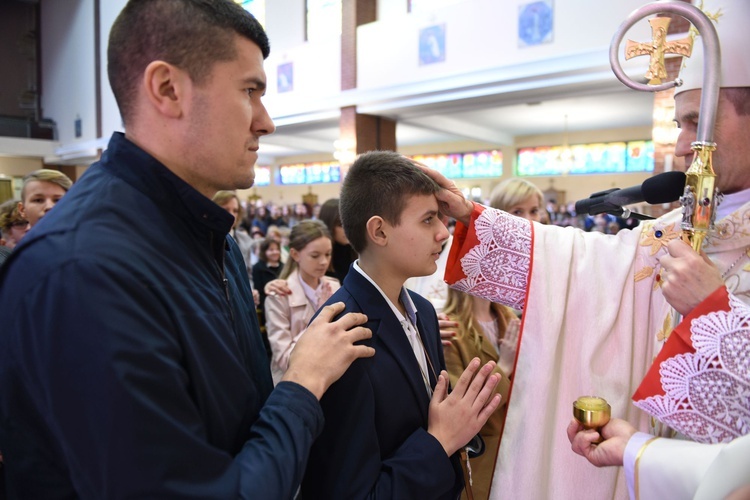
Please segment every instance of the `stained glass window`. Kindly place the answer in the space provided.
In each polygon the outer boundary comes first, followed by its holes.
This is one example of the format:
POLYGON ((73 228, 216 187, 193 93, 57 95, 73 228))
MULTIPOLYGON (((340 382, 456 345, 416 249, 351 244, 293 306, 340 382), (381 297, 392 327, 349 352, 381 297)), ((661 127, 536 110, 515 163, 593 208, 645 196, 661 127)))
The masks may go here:
POLYGON ((278 168, 277 179, 277 184, 282 185, 299 185, 327 183, 336 183, 341 181, 341 170, 339 162, 317 162, 313 163, 283 165, 278 168))
POLYGON ((577 174, 624 173, 635 172, 652 172, 654 167, 654 148, 653 141, 632 141, 624 142, 596 143, 576 145, 565 148, 561 146, 520 148, 518 152, 517 171, 518 176, 529 176, 577 174))
POLYGON ((269 186, 271 177, 271 168, 267 166, 260 166, 256 165, 254 168, 255 175, 254 186, 269 186))
POLYGON ((498 177, 502 175, 502 152, 495 150, 491 151, 487 151, 464 153, 421 155, 412 156, 414 160, 424 164, 440 172, 449 179, 468 178, 487 178, 498 177))

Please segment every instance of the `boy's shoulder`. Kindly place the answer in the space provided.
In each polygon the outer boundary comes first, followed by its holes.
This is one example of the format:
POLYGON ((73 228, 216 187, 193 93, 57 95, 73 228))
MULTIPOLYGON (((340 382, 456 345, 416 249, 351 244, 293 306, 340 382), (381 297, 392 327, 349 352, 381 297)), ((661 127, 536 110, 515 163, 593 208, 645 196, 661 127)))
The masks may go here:
POLYGON ((426 313, 431 315, 437 316, 436 310, 431 302, 426 298, 418 293, 406 288, 407 292, 412 300, 418 312, 424 314, 426 313))
POLYGON ((321 278, 323 282, 327 283, 331 286, 333 290, 338 290, 341 286, 341 282, 336 278, 328 276, 324 276, 321 278))

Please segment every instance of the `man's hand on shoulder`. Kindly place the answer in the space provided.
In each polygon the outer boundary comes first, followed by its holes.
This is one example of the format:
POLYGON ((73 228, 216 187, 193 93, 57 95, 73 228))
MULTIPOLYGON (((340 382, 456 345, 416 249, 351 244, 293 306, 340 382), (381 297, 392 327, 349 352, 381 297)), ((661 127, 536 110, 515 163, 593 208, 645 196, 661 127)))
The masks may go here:
POLYGON ((373 332, 361 325, 367 322, 367 317, 360 313, 347 313, 334 322, 333 319, 344 310, 344 304, 339 302, 324 307, 301 336, 290 356, 289 367, 281 381, 289 381, 297 383, 308 389, 319 399, 334 382, 339 379, 356 359, 373 356, 376 352, 371 346, 355 345, 355 342, 370 338, 373 332))
POLYGON ((264 293, 267 295, 274 296, 279 295, 283 296, 291 294, 291 290, 288 286, 288 282, 284 279, 274 279, 266 284, 264 288, 264 293))

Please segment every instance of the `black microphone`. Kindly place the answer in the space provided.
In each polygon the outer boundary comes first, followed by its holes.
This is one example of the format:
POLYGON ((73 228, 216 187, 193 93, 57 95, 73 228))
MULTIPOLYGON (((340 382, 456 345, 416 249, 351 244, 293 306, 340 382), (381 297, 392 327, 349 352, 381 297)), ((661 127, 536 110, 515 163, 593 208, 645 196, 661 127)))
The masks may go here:
POLYGON ((578 201, 575 205, 576 214, 584 214, 593 215, 605 213, 626 217, 630 216, 631 212, 622 206, 644 202, 654 204, 670 203, 678 200, 684 192, 686 178, 684 172, 674 171, 659 174, 647 179, 640 185, 622 189, 614 188, 592 194, 589 198, 578 201))

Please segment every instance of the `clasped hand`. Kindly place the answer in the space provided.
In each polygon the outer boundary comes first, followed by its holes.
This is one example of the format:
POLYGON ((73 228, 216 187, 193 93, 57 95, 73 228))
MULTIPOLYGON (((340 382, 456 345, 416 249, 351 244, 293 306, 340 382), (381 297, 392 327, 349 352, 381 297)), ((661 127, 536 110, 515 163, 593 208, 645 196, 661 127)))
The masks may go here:
POLYGON ((441 372, 429 407, 428 430, 441 444, 449 457, 468 443, 479 431, 493 412, 499 407, 501 395, 493 393, 501 376, 493 372, 495 364, 492 360, 480 368, 479 358, 474 358, 462 374, 451 393, 447 394, 448 384, 448 375, 446 371, 441 372))

